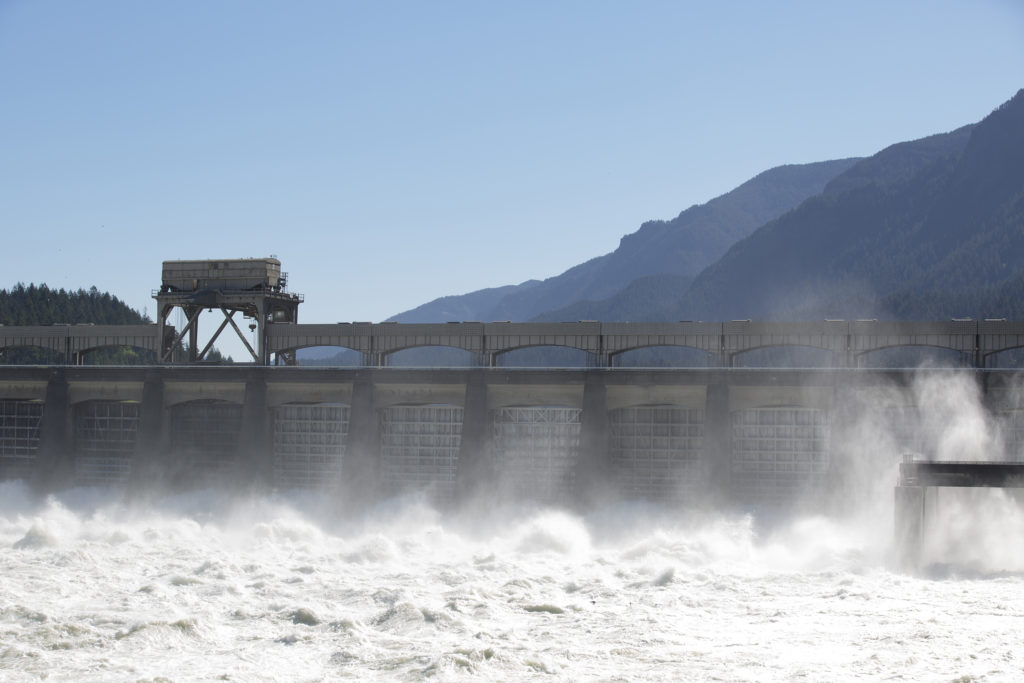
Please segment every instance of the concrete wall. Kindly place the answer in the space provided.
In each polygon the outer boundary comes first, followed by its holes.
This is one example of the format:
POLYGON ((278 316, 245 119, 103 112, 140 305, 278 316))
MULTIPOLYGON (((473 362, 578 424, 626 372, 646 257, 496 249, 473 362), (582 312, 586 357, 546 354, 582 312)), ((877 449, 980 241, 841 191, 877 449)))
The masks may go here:
MULTIPOLYGON (((609 467, 609 412, 637 406, 665 405, 704 411, 699 488, 718 500, 734 494, 733 416, 741 411, 795 407, 823 411, 832 420, 842 420, 846 404, 879 388, 908 386, 919 372, 842 369, 820 370, 673 369, 669 370, 602 369, 549 370, 527 369, 319 369, 288 367, 158 367, 140 368, 69 367, 53 368, 0 366, 0 399, 42 402, 44 406, 35 477, 42 487, 58 487, 73 483, 73 436, 71 416, 75 405, 88 401, 128 401, 141 403, 133 481, 144 483, 172 470, 183 480, 190 476, 169 446, 173 441, 171 416, 177 406, 198 403, 238 405, 242 416, 237 457, 230 484, 263 487, 273 485, 273 409, 289 403, 346 404, 350 414, 340 495, 347 500, 368 502, 375 496, 380 452, 380 413, 391 406, 444 404, 463 408, 457 482, 458 496, 469 496, 488 480, 494 464, 488 460, 487 449, 493 411, 509 407, 549 406, 582 409, 576 481, 580 498, 607 494, 609 467)), ((1024 373, 976 370, 932 371, 973 380, 1001 406, 1015 390, 1024 373)))

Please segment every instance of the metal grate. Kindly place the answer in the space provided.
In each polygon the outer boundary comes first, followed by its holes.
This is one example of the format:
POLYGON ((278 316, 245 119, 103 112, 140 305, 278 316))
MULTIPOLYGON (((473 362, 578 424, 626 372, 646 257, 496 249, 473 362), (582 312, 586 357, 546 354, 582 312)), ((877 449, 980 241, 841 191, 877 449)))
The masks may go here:
POLYGON ((808 489, 823 478, 828 468, 829 416, 827 412, 817 409, 792 407, 742 410, 733 413, 732 469, 734 486, 744 500, 757 504, 782 504, 794 501, 801 491, 808 489))
POLYGON ((242 405, 215 401, 195 401, 173 406, 171 420, 171 445, 173 455, 183 463, 190 475, 198 477, 231 473, 237 461, 242 414, 242 405))
POLYGON ((703 447, 704 409, 688 409, 676 406, 643 406, 613 410, 610 414, 610 441, 609 448, 614 475, 624 495, 664 500, 684 498, 700 483, 696 475, 703 447))
POLYGON ((349 430, 350 406, 341 404, 289 404, 274 408, 273 440, 274 482, 276 486, 284 488, 336 488, 340 481, 349 430))
POLYGON ((392 495, 411 491, 425 491, 435 503, 451 501, 454 497, 456 476, 464 412, 462 407, 446 405, 424 406, 392 406, 383 410, 381 416, 381 485, 383 493, 392 495))
POLYGON ((998 417, 1004 439, 1005 455, 1007 460, 1015 462, 1024 461, 1024 410, 1016 409, 999 412, 998 417))
POLYGON ((578 458, 582 410, 576 408, 562 407, 508 407, 495 410, 493 426, 493 451, 495 468, 503 489, 515 497, 550 503, 563 501, 572 494, 575 481, 575 469, 578 458))
POLYGON ((41 422, 43 411, 42 401, 5 399, 0 401, 0 479, 26 479, 31 476, 39 447, 41 422))
POLYGON ((118 483, 127 480, 130 475, 137 437, 139 418, 139 404, 134 402, 112 401, 91 401, 74 406, 74 463, 76 484, 88 485, 118 483))

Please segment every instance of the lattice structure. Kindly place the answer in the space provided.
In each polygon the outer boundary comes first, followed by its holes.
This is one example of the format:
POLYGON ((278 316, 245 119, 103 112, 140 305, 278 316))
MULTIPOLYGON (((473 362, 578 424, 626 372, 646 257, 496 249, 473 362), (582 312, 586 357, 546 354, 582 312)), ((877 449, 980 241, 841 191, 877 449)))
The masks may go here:
POLYGON ((733 446, 732 450, 733 482, 736 491, 746 503, 774 505, 794 502, 802 491, 811 489, 825 477, 829 462, 829 439, 830 429, 828 413, 818 409, 791 407, 772 407, 737 411, 733 413, 733 446))
POLYGON ((74 406, 74 463, 76 483, 80 485, 113 484, 125 481, 130 477, 138 430, 139 416, 139 403, 124 401, 91 401, 74 406))
POLYGON ((350 406, 342 404, 289 404, 274 408, 273 441, 273 468, 274 484, 280 488, 316 488, 333 489, 339 486, 349 430, 350 406))
POLYGON ((506 491, 516 497, 551 503, 564 501, 572 495, 575 478, 575 470, 578 459, 582 411, 576 408, 562 407, 505 407, 494 412, 493 453, 496 472, 506 491))
POLYGON ((434 503, 449 502, 454 499, 456 475, 463 421, 463 407, 448 405, 431 405, 427 406, 390 406, 381 412, 381 486, 384 493, 392 495, 410 491, 426 491, 434 503))
POLYGON ((40 401, 4 399, 0 401, 0 479, 28 479, 32 474, 39 447, 41 422, 44 404, 40 401))
POLYGON ((663 500, 672 499, 685 499, 699 483, 697 476, 697 468, 703 447, 704 409, 688 409, 677 406, 643 406, 615 410, 610 413, 610 436, 609 451, 613 467, 613 475, 625 496, 663 500))
POLYGON ((186 471, 199 478, 232 473, 237 460, 242 417, 242 405, 213 401, 195 401, 173 406, 171 416, 171 444, 173 456, 186 465, 186 471))
MULTIPOLYGON (((271 359, 267 344, 267 326, 276 323, 296 323, 298 307, 304 297, 287 291, 287 274, 282 272, 280 261, 272 258, 164 261, 161 288, 153 294, 158 306, 157 328, 159 340, 165 338, 170 314, 177 309, 182 311, 187 319, 186 325, 160 354, 160 363, 172 361, 176 349, 188 338, 188 363, 204 361, 221 333, 230 325, 257 365, 267 365, 271 359), (204 311, 219 309, 224 319, 203 348, 199 349, 199 319, 204 311), (233 318, 238 311, 251 321, 249 327, 256 337, 256 348, 252 346, 233 318)), ((294 353, 279 351, 276 360, 295 365, 294 353)))

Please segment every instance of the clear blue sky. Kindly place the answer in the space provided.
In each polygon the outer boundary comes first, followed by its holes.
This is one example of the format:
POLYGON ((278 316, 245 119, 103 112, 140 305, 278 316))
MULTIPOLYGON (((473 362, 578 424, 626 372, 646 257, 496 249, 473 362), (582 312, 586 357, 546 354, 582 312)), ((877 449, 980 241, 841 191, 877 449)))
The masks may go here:
POLYGON ((673 217, 776 165, 871 154, 888 145, 976 122, 1024 86, 1024 4, 1013 0, 889 0, 770 2, 605 1, 541 2, 152 1, 0 0, 0 218, 4 227, 0 288, 29 281, 74 289, 96 285, 155 315, 150 291, 158 286, 163 259, 280 256, 293 290, 307 295, 299 316, 306 322, 380 320, 440 296, 550 276, 612 249, 646 219, 673 217))

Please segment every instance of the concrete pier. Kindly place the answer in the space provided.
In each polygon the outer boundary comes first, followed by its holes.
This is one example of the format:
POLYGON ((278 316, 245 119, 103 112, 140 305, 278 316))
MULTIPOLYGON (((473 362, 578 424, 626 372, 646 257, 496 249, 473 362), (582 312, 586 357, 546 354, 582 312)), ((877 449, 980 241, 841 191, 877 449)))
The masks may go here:
MULTIPOLYGON (((381 495, 382 458, 387 458, 387 493, 422 490, 426 495, 465 500, 483 488, 501 492, 505 476, 516 478, 517 496, 543 495, 557 503, 637 496, 683 503, 724 502, 749 509, 790 504, 809 489, 821 489, 836 472, 830 440, 853 411, 848 404, 878 388, 908 387, 927 372, 854 369, 551 369, 473 368, 448 369, 263 367, 257 366, 189 367, 0 367, 0 478, 30 478, 44 489, 76 484, 166 482, 179 486, 202 485, 213 478, 242 487, 320 487, 353 505, 367 505, 381 495)), ((1018 372, 965 369, 929 371, 936 377, 969 378, 984 389, 990 410, 1024 411, 1015 402, 1018 372)), ((903 486, 951 485, 948 472, 918 470, 903 486)), ((902 506, 910 510, 917 494, 904 490, 902 506)), ((911 406, 891 406, 902 417, 911 406)), ((920 535, 911 523, 905 534, 920 535)))
POLYGON ((946 487, 1024 488, 1024 462, 942 461, 915 460, 908 457, 900 465, 900 475, 898 484, 895 488, 894 511, 894 541, 899 565, 904 569, 912 571, 919 569, 922 561, 922 549, 929 522, 929 503, 937 488, 946 487))

